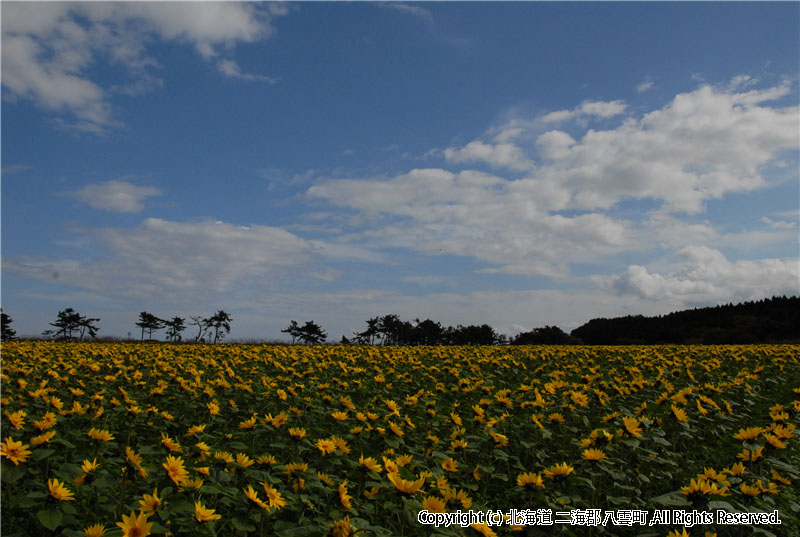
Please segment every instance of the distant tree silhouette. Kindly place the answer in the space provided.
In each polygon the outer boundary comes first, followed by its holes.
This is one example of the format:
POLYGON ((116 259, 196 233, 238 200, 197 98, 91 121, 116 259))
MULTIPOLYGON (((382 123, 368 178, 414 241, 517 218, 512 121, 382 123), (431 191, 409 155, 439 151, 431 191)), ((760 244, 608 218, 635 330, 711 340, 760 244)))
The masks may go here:
POLYGON ((306 344, 318 344, 323 342, 326 340, 327 336, 326 332, 318 325, 312 321, 307 321, 299 330, 298 337, 300 341, 306 344))
POLYGON ((205 336, 209 328, 206 323, 206 319, 200 316, 192 316, 190 325, 196 327, 198 331, 194 339, 195 342, 205 342, 205 336))
POLYGON ((289 334, 292 338, 292 344, 294 344, 301 333, 301 329, 296 320, 291 320, 289 326, 285 329, 280 332, 289 334))
POLYGON ((186 319, 176 316, 169 320, 164 322, 165 327, 167 328, 166 336, 168 340, 177 342, 181 340, 181 333, 186 327, 184 323, 186 319))
POLYGON ((573 330, 570 334, 586 344, 613 345, 618 344, 661 344, 665 343, 684 344, 698 343, 713 344, 800 342, 800 297, 775 296, 769 299, 679 311, 662 316, 646 317, 639 315, 614 318, 596 318, 573 330))
POLYGON ((232 320, 231 315, 223 310, 218 310, 214 315, 208 318, 203 321, 209 331, 213 328, 214 338, 213 343, 216 344, 220 340, 224 338, 227 333, 230 333, 232 320))
POLYGON ((0 310, 0 339, 5 340, 11 340, 16 339, 16 331, 10 326, 13 320, 10 316, 0 310))
POLYGON ((511 344, 516 345, 531 345, 535 344, 550 345, 559 345, 575 343, 578 341, 556 326, 547 326, 539 328, 535 328, 531 331, 521 333, 511 340, 511 344))
POLYGON ((71 307, 59 312, 55 323, 48 323, 57 330, 47 330, 42 334, 45 336, 52 336, 58 339, 70 341, 74 340, 74 334, 77 332, 81 341, 87 333, 93 339, 100 328, 94 324, 101 320, 98 318, 90 318, 82 316, 71 307))
POLYGON ((152 341, 152 335, 153 331, 162 329, 165 325, 165 321, 148 312, 144 311, 139 313, 139 321, 134 324, 141 328, 141 339, 143 342, 145 330, 148 332, 148 339, 152 341))

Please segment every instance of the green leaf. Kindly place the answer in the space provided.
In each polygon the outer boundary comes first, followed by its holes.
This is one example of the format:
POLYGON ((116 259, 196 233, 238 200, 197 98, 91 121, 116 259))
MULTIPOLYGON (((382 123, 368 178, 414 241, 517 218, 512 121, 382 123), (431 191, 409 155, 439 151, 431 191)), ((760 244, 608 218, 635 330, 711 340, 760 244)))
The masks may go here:
POLYGON ((76 446, 70 442, 62 438, 58 437, 55 437, 51 442, 63 445, 64 446, 69 449, 75 449, 76 446))
POLYGON ((152 526, 150 530, 152 533, 157 534, 165 534, 168 530, 167 528, 161 525, 157 522, 153 520, 151 520, 152 526))
POLYGON ((77 514, 77 510, 74 505, 68 502, 61 502, 60 505, 61 511, 68 514, 75 515, 77 514))
POLYGON ((45 459, 57 451, 53 449, 39 449, 32 452, 32 459, 38 461, 45 459))
POLYGON ((231 518, 231 522, 234 528, 241 531, 245 531, 252 532, 256 530, 255 526, 246 523, 238 518, 231 518))
POLYGON ((730 512, 741 512, 734 507, 730 503, 723 501, 711 501, 708 505, 708 510, 722 510, 730 512))
POLYGON ((0 473, 0 478, 4 482, 9 483, 13 483, 17 481, 23 477, 25 473, 25 467, 17 466, 6 465, 4 464, 0 473))
POLYGON ((61 511, 57 510, 40 510, 37 514, 37 518, 43 526, 52 531, 53 531, 61 524, 63 516, 61 511))
POLYGON ((652 502, 659 505, 670 506, 687 506, 692 505, 681 492, 671 492, 651 499, 652 502))

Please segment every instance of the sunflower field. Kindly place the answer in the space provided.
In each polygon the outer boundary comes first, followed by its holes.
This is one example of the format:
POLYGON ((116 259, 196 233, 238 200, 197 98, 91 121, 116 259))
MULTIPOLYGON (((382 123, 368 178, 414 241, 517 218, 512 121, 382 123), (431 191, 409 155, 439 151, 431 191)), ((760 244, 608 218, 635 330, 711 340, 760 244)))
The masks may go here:
POLYGON ((796 429, 800 415, 800 345, 610 347, 566 346, 426 347, 105 344, 12 341, 2 343, 2 498, 2 536, 130 537, 203 535, 220 536, 478 536, 483 535, 800 536, 800 440, 796 429), (692 513, 726 514, 712 519, 685 517, 692 513), (498 515, 466 520, 467 512, 498 515))

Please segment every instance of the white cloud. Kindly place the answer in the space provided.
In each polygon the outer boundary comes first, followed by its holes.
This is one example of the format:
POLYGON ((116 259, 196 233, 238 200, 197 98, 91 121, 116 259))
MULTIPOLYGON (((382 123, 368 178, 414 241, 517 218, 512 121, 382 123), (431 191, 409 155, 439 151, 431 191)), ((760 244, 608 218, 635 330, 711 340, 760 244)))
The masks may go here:
POLYGON ((677 252, 683 264, 679 269, 666 275, 651 272, 644 266, 630 265, 625 273, 612 279, 611 286, 621 294, 632 293, 651 300, 664 301, 685 306, 751 300, 776 295, 796 295, 800 290, 800 260, 765 259, 730 262, 720 251, 706 247, 690 246, 682 249, 677 252))
POLYGON ((444 253, 472 257, 500 266, 483 271, 528 274, 543 274, 555 277, 564 276, 568 260, 589 259, 593 256, 624 250, 632 246, 626 223, 595 212, 568 217, 548 213, 550 208, 564 202, 561 192, 538 186, 533 179, 510 181, 476 171, 464 171, 457 174, 441 169, 418 169, 388 180, 328 180, 311 187, 306 194, 310 197, 353 209, 366 215, 379 226, 349 234, 348 239, 359 243, 367 241, 376 246, 390 246, 412 248, 428 254, 444 253), (380 226, 381 219, 387 219, 384 225, 380 226))
POLYGON ((378 5, 385 8, 389 8, 418 17, 428 23, 432 23, 434 19, 432 13, 423 7, 409 5, 402 2, 380 2, 378 5))
MULTIPOLYGON (((29 99, 45 110, 74 117, 70 122, 60 121, 74 128, 102 134, 117 125, 109 100, 109 89, 135 95, 159 86, 163 83, 148 70, 159 64, 144 51, 151 39, 174 40, 192 45, 205 59, 215 59, 228 54, 238 42, 255 42, 272 34, 271 19, 286 12, 252 3, 214 2, 122 2, 118 3, 2 2, 2 82, 11 97, 29 99), (102 60, 123 65, 132 80, 105 89, 89 78, 87 71, 93 63, 102 60)), ((223 57, 218 63, 219 69, 228 76, 245 79, 262 79, 260 75, 241 74, 233 60, 223 57)))
POLYGON ((132 213, 140 212, 144 207, 143 202, 149 198, 161 195, 161 190, 155 187, 135 185, 126 181, 113 180, 105 182, 87 185, 78 191, 70 193, 71 196, 90 205, 94 208, 113 212, 132 213))
POLYGON ((217 62, 218 70, 225 75, 232 78, 248 81, 260 81, 274 84, 278 82, 274 78, 263 75, 242 72, 239 66, 235 61, 228 59, 222 59, 217 62))
MULTIPOLYGON (((702 213, 707 200, 721 198, 732 192, 746 192, 770 185, 761 173, 785 151, 798 148, 797 107, 770 106, 769 101, 788 94, 788 86, 782 85, 765 89, 736 92, 706 86, 676 96, 670 103, 638 117, 628 115, 606 130, 542 130, 543 122, 514 119, 503 126, 488 130, 486 138, 495 142, 473 141, 461 148, 448 148, 440 154, 450 163, 478 162, 525 173, 522 177, 485 174, 474 170, 418 169, 389 178, 321 180, 307 190, 307 196, 348 210, 344 214, 327 218, 350 232, 340 239, 370 246, 408 248, 428 255, 449 254, 470 257, 489 264, 480 271, 565 277, 573 263, 596 263, 622 252, 640 252, 742 240, 742 244, 753 241, 741 235, 734 238, 718 233, 710 222, 686 221, 686 213, 702 213), (634 204, 640 200, 655 201, 655 209, 615 212, 623 203, 634 204)), ((587 102, 576 108, 577 113, 612 117, 625 111, 624 103, 614 102, 587 102)), ((786 240, 784 234, 767 229, 756 238, 763 243, 786 240)))
POLYGON ((656 86, 651 76, 647 76, 641 83, 637 85, 636 89, 637 93, 643 93, 652 89, 656 86))
POLYGON ((788 94, 789 88, 784 86, 733 94, 705 86, 692 92, 677 95, 671 103, 638 119, 628 118, 617 128, 601 131, 590 130, 573 145, 561 133, 541 135, 543 156, 556 157, 549 165, 537 169, 538 180, 556 182, 572 193, 571 207, 587 210, 607 209, 625 198, 648 198, 660 200, 672 211, 700 212, 706 200, 719 198, 729 192, 743 192, 764 186, 764 180, 759 170, 782 151, 798 148, 797 107, 774 108, 761 104, 788 94), (557 154, 553 154, 554 141, 563 140, 560 146, 556 143, 557 154))
POLYGON ((267 289, 274 285, 273 279, 279 275, 285 278, 294 271, 308 269, 318 255, 319 246, 279 228, 264 226, 238 226, 223 222, 177 222, 149 217, 134 229, 109 228, 84 230, 84 234, 92 249, 100 249, 104 254, 100 257, 80 260, 38 259, 4 259, 3 268, 39 280, 52 281, 52 274, 57 272, 61 283, 96 292, 104 296, 138 300, 168 300, 180 302, 187 293, 210 296, 233 291, 243 294, 267 289))
POLYGON ((560 122, 575 118, 591 117, 608 118, 623 114, 627 108, 627 105, 621 101, 617 100, 615 101, 585 101, 579 106, 571 110, 564 110, 552 112, 541 117, 539 121, 546 123, 560 122))
POLYGON ((473 141, 461 148, 446 148, 443 154, 448 161, 456 163, 475 162, 483 162, 496 167, 503 167, 515 170, 527 170, 533 167, 532 161, 528 159, 519 147, 509 143, 488 144, 480 141, 473 141))

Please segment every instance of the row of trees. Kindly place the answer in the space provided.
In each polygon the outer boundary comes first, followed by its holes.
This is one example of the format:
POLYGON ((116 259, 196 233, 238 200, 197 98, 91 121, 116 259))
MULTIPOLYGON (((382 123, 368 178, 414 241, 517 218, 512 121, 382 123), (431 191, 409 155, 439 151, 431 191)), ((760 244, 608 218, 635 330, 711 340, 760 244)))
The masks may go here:
POLYGON ((101 319, 82 316, 72 308, 67 308, 58 313, 57 320, 49 325, 55 328, 46 330, 42 334, 43 336, 72 341, 76 339, 82 341, 85 336, 95 338, 99 329, 98 323, 101 319))
POLYGON ((403 321, 395 313, 372 318, 366 321, 367 329, 362 332, 354 332, 352 341, 343 336, 342 343, 362 344, 399 345, 492 345, 509 343, 506 336, 498 333, 488 324, 463 326, 461 325, 444 327, 441 323, 428 319, 423 320, 403 321))
MULTIPOLYGON (((84 316, 70 307, 58 312, 56 321, 48 324, 54 328, 43 331, 42 336, 55 339, 69 341, 82 341, 85 337, 95 339, 100 328, 97 324, 101 319, 84 316)), ((194 342, 202 342, 211 341, 215 344, 223 339, 230 332, 233 319, 231 315, 223 310, 218 310, 215 314, 209 317, 196 316, 191 318, 191 326, 197 327, 197 332, 194 337, 194 342)), ((166 328, 166 341, 178 342, 182 341, 182 332, 187 328, 186 319, 176 316, 168 320, 159 318, 151 313, 142 311, 135 325, 141 329, 141 340, 144 341, 145 332, 148 336, 148 340, 153 340, 153 333, 166 328)), ((9 340, 16 339, 16 332, 11 326, 13 319, 3 311, 0 315, 2 322, 2 329, 0 336, 3 340, 9 340)))
MULTIPOLYGON (((230 332, 233 319, 231 315, 223 310, 218 310, 212 317, 192 316, 190 326, 196 327, 197 331, 194 337, 194 342, 205 342, 213 336, 213 343, 220 341, 230 332)), ((151 313, 144 311, 139 313, 139 320, 134 324, 141 329, 141 340, 144 341, 144 333, 148 332, 148 340, 153 340, 153 332, 166 328, 166 341, 182 342, 182 333, 187 327, 185 318, 176 316, 169 320, 159 318, 151 313)))
MULTIPOLYGON (((430 319, 404 321, 394 314, 374 317, 366 321, 366 330, 353 333, 352 339, 342 336, 341 344, 390 345, 482 345, 523 344, 595 344, 744 343, 800 342, 800 298, 783 296, 757 301, 680 311, 657 317, 630 316, 607 319, 603 318, 593 319, 568 334, 556 326, 546 326, 521 333, 510 339, 496 331, 488 324, 448 327, 430 319)), ((185 318, 176 316, 166 321, 144 310, 135 325, 141 329, 141 340, 152 340, 155 332, 166 328, 166 340, 174 342, 182 341, 182 332, 191 326, 196 329, 194 342, 219 342, 230 332, 233 319, 229 313, 220 310, 210 317, 193 316, 187 326, 185 318)), ((71 341, 97 337, 99 319, 83 316, 71 308, 65 308, 42 336, 71 341)), ((327 333, 314 321, 307 321, 301 326, 293 319, 283 332, 292 337, 292 343, 318 344, 326 341, 327 333)), ((0 310, 2 321, 2 340, 16 338, 11 317, 0 310)))

